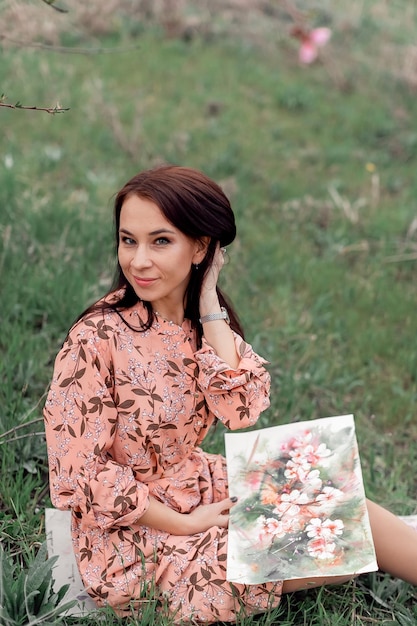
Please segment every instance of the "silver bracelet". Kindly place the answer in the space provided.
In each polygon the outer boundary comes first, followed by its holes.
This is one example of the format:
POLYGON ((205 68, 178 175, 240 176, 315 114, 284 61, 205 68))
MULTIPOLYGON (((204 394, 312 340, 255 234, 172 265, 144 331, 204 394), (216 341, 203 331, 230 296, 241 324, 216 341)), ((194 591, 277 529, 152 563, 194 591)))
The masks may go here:
POLYGON ((199 319, 200 323, 203 324, 207 322, 219 320, 224 320, 228 324, 230 324, 230 319, 226 308, 222 307, 221 308, 221 313, 216 313, 208 314, 204 316, 199 319))

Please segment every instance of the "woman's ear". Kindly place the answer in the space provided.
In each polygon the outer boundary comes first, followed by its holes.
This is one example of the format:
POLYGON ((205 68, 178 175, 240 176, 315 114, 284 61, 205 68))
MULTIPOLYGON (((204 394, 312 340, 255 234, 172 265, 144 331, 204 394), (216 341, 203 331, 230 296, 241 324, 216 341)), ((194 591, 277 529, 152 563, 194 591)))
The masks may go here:
POLYGON ((204 236, 196 241, 196 251, 193 260, 194 264, 200 264, 206 256, 207 250, 211 240, 210 236, 204 236))

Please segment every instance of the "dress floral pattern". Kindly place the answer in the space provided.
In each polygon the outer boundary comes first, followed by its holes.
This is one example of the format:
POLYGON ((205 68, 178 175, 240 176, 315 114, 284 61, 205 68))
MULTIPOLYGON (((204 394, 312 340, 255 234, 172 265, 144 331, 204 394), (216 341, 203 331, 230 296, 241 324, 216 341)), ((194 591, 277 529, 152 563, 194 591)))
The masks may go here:
POLYGON ((98 606, 111 605, 121 614, 139 600, 147 584, 155 583, 178 622, 182 620, 200 622, 233 621, 242 607, 248 614, 259 612, 279 602, 282 583, 246 586, 228 583, 226 577, 227 530, 219 527, 190 536, 172 535, 140 524, 140 518, 147 509, 150 495, 180 513, 189 513, 200 504, 212 503, 228 496, 225 458, 207 453, 199 447, 215 418, 232 430, 255 424, 260 412, 268 407, 269 375, 264 368, 264 361, 236 334, 235 339, 240 361, 238 369, 232 370, 203 339, 202 349, 196 350, 194 332, 188 319, 181 327, 158 317, 149 330, 140 332, 140 319, 146 316, 140 303, 121 314, 111 311, 91 313, 73 327, 56 359, 54 374, 44 411, 49 456, 51 500, 58 509, 72 509, 72 533, 74 550, 83 582, 98 606))

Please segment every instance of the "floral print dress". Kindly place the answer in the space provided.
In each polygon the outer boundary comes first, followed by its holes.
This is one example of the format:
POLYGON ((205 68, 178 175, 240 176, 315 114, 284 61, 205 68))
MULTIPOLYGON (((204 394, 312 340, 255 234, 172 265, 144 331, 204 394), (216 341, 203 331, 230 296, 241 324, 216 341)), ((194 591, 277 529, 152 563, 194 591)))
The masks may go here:
POLYGON ((121 314, 111 311, 91 313, 73 327, 56 359, 54 374, 44 411, 49 457, 51 500, 58 509, 72 509, 72 533, 74 550, 83 582, 98 606, 111 605, 122 615, 136 605, 140 611, 140 599, 149 585, 155 584, 177 621, 199 622, 233 621, 242 609, 248 614, 259 612, 279 602, 282 583, 245 586, 226 581, 227 529, 216 527, 191 536, 176 536, 140 524, 140 520, 152 496, 178 512, 189 513, 198 505, 211 503, 228 497, 225 458, 207 453, 199 447, 215 418, 232 430, 255 424, 260 412, 268 407, 269 375, 264 368, 264 361, 239 336, 234 335, 240 359, 238 370, 232 370, 203 339, 202 349, 196 350, 194 332, 188 319, 181 327, 157 317, 149 331, 140 331, 140 319, 146 316, 140 303, 121 314))

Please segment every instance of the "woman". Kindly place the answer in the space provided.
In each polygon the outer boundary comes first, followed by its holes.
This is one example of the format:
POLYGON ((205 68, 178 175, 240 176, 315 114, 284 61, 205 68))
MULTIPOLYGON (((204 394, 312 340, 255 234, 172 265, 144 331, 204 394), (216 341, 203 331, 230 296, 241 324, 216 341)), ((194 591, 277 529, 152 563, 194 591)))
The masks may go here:
MULTIPOLYGON (((224 262, 224 247, 232 242, 236 233, 233 211, 222 189, 200 172, 184 167, 164 166, 137 174, 121 189, 115 200, 115 216, 118 269, 114 287, 103 299, 88 309, 73 326, 56 360, 54 375, 44 412, 49 455, 52 504, 61 509, 72 509, 72 533, 75 553, 83 581, 99 606, 110 604, 121 614, 138 605, 148 584, 155 584, 177 621, 234 621, 238 612, 256 613, 278 604, 282 592, 341 580, 320 578, 245 586, 226 582, 227 524, 232 501, 228 496, 225 462, 222 456, 205 453, 199 446, 211 425, 218 419, 230 430, 250 426, 268 406, 269 378, 262 359, 246 344, 236 315, 216 284, 224 262)), ((417 584, 417 574, 410 563, 417 563, 417 534, 378 505, 369 503, 369 514, 381 568, 417 584)))

